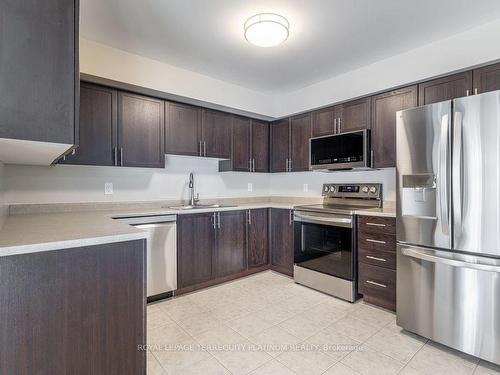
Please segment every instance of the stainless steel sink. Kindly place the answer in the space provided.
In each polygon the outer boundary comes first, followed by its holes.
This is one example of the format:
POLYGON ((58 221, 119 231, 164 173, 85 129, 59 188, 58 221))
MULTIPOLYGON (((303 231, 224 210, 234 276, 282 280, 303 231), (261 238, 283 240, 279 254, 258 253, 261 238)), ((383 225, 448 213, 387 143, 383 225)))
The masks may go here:
POLYGON ((238 207, 234 205, 209 204, 198 204, 194 205, 171 206, 167 208, 178 210, 187 210, 204 209, 217 208, 221 208, 238 207))

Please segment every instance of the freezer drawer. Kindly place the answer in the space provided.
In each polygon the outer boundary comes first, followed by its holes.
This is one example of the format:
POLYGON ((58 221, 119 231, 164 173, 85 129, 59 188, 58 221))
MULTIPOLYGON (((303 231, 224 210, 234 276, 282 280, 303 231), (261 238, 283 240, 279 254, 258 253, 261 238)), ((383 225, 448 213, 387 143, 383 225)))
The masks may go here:
POLYGON ((494 363, 500 364, 500 283, 500 260, 498 259, 459 254, 448 251, 440 251, 418 247, 397 245, 397 324, 405 329, 443 344, 494 363))

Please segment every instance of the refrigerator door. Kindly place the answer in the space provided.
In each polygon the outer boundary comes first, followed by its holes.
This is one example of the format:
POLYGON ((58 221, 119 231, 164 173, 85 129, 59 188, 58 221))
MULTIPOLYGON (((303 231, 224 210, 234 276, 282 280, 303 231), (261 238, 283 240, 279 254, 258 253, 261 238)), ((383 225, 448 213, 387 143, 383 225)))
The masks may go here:
POLYGON ((450 249, 451 245, 451 145, 451 101, 439 103, 398 112, 397 119, 397 241, 417 245, 450 249))
POLYGON ((496 91, 454 100, 453 159, 453 167, 452 171, 453 179, 453 209, 454 249, 458 250, 486 255, 500 256, 500 91, 496 91))
POLYGON ((445 251, 415 247, 399 244, 397 250, 397 324, 405 329, 443 344, 500 365, 500 298, 494 298, 500 289, 500 259, 488 258, 445 251))

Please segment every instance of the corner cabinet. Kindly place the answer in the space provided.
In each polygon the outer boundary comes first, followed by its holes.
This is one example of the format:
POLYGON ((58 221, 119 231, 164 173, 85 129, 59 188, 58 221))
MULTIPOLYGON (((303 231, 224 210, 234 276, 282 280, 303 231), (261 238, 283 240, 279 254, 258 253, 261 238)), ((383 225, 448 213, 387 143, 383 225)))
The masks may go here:
POLYGON ((287 172, 289 169, 290 136, 290 129, 289 118, 275 121, 270 127, 270 141, 271 145, 270 170, 272 172, 287 172))
POLYGON ((0 22, 1 26, 0 39, 0 138, 45 142, 69 145, 78 144, 79 64, 79 0, 25 0, 21 1, 11 0, 0 1, 0 22))

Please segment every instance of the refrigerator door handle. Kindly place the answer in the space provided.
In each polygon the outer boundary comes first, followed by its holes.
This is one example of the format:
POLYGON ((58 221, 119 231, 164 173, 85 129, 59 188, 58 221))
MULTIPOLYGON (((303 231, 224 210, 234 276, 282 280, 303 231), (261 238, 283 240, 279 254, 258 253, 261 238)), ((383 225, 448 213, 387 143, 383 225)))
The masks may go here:
POLYGON ((453 137, 454 141, 453 154, 453 163, 452 167, 453 173, 452 181, 453 185, 453 221, 455 232, 455 234, 460 235, 462 227, 462 216, 463 198, 462 194, 463 174, 463 148, 462 144, 463 124, 463 114, 460 112, 455 112, 454 117, 454 132, 453 137))
POLYGON ((442 115, 441 124, 439 156, 439 176, 438 180, 439 188, 440 208, 441 226, 443 234, 448 235, 450 231, 449 229, 450 223, 448 197, 448 188, 449 184, 448 177, 448 164, 449 142, 449 118, 448 114, 442 115))
POLYGON ((429 253, 429 251, 424 251, 413 248, 402 248, 401 253, 406 256, 413 258, 435 263, 443 264, 455 267, 467 268, 475 270, 493 272, 500 273, 500 265, 487 264, 481 263, 477 263, 478 257, 472 256, 467 256, 473 262, 459 260, 450 258, 445 258, 435 255, 429 253))

